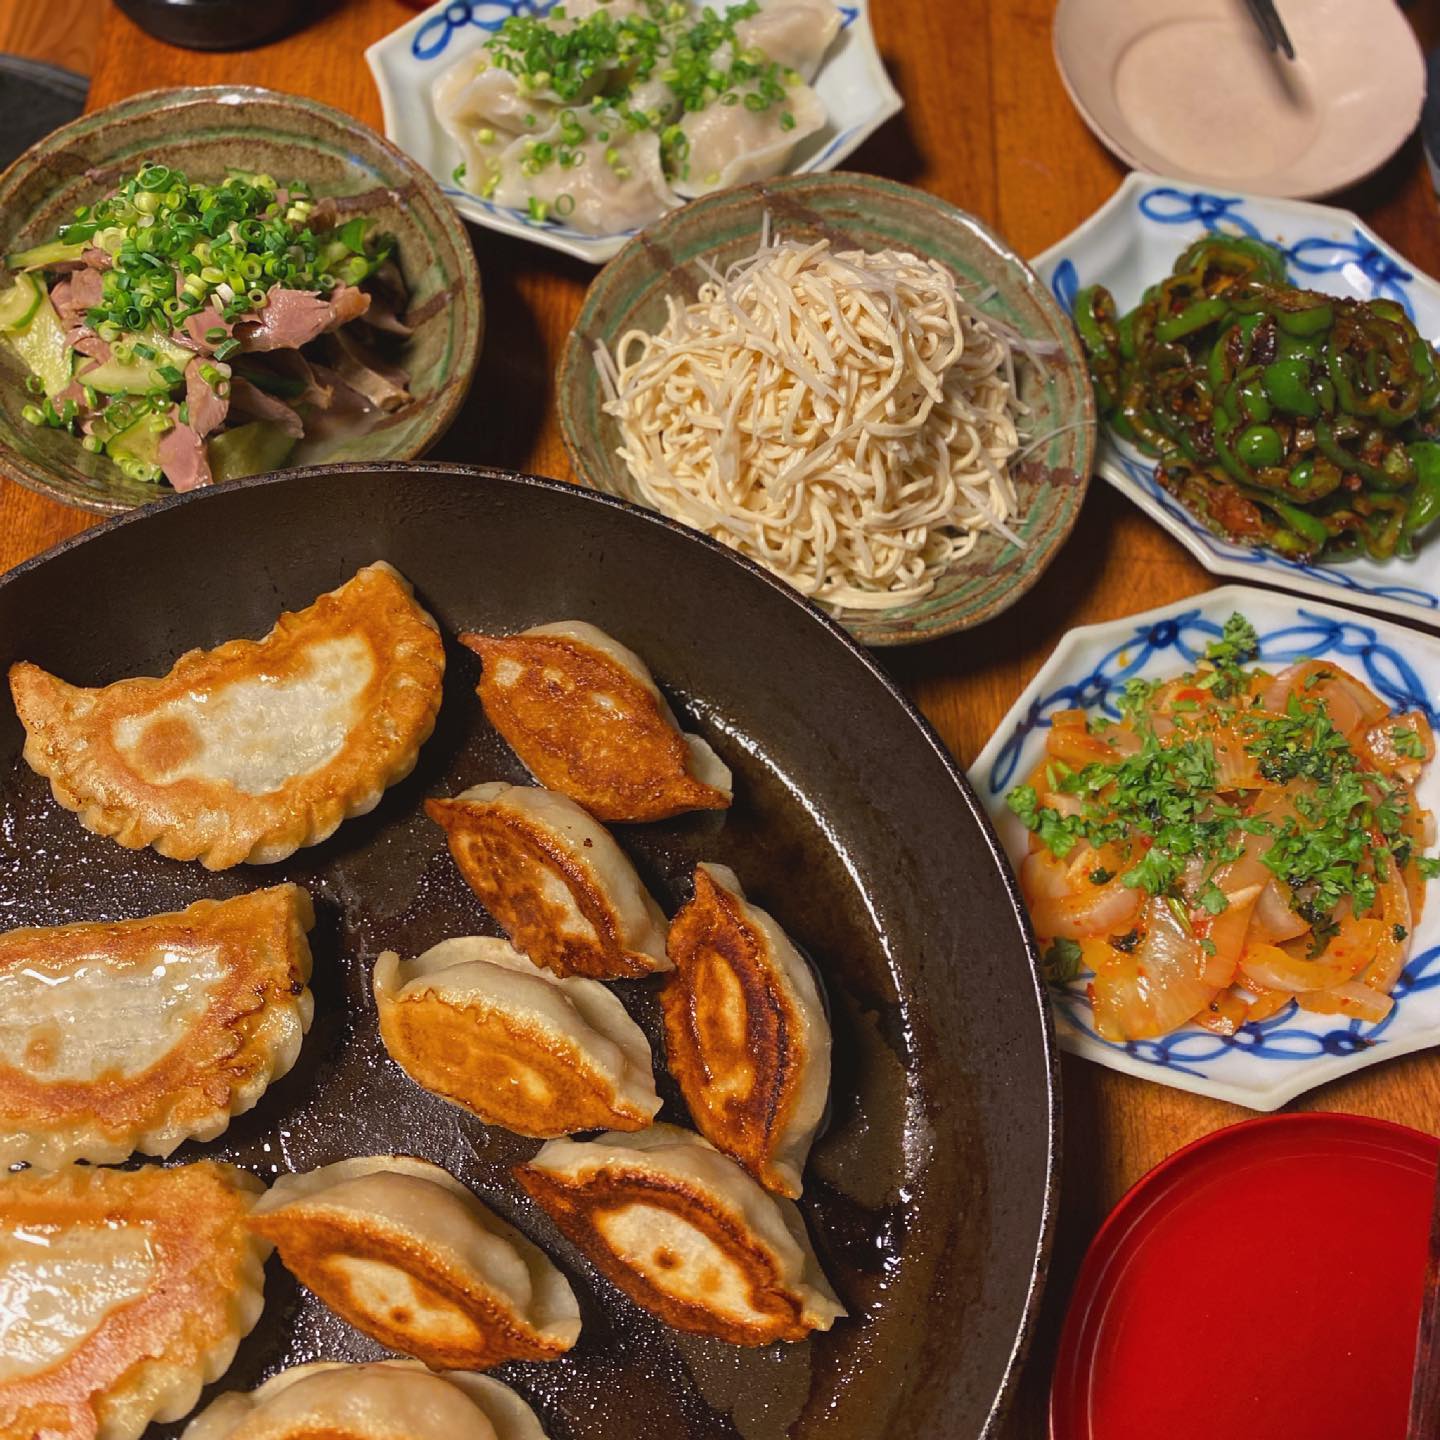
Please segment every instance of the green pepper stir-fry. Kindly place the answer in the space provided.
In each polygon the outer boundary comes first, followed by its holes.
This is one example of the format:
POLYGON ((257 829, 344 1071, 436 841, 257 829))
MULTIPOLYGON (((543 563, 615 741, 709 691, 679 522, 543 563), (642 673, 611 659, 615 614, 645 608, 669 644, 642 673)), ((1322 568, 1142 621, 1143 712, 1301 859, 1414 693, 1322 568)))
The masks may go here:
POLYGON ((1073 309, 1103 413, 1116 432, 1159 461, 1158 480, 1212 531, 1236 543, 1264 546, 1298 559, 1409 555, 1415 536, 1440 515, 1440 359, 1400 306, 1387 300, 1358 301, 1295 288, 1288 283, 1281 252, 1256 239, 1211 234, 1185 249, 1167 278, 1149 288, 1135 308, 1120 316, 1112 296, 1101 285, 1079 291, 1073 309))

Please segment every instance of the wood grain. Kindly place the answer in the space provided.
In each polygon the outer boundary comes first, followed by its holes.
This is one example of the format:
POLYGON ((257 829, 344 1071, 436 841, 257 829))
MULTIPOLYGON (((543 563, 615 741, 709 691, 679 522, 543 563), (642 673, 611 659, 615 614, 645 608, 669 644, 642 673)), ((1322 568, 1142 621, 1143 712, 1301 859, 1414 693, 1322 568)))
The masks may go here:
POLYGON ((90 75, 103 18, 108 7, 93 0, 0 0, 0 53, 10 53, 56 65, 82 75, 90 75))
MULTIPOLYGON (((926 187, 998 227, 1024 254, 1036 254, 1083 220, 1111 193, 1124 172, 1086 130, 1056 77, 1051 51, 1052 0, 879 0, 873 18, 881 48, 908 108, 852 158, 852 165, 926 187)), ((1014 610, 978 631, 884 658, 963 763, 968 763, 1068 627, 1124 615, 1209 588, 1211 579, 1179 546, 1106 485, 1095 484, 1073 539, 1041 582, 1014 610)), ((1063 1065, 1066 1152, 1059 1229, 1042 1316, 1007 1433, 1017 1438, 1042 1436, 1050 1371, 1066 1301, 1086 1246, 1105 1215, 1128 1187, 1168 1153, 1249 1113, 1065 1058, 1063 1065)), ((591 272, 578 263, 479 230, 472 232, 486 289, 490 338, 471 401, 436 454, 569 475, 552 410, 554 366, 591 272)), ((153 85, 230 82, 265 84, 326 100, 378 126, 379 106, 361 51, 412 13, 395 0, 339 0, 317 6, 317 19, 295 36, 251 53, 198 55, 151 41, 114 9, 106 13, 90 102, 94 108, 153 85)), ((1420 268, 1440 273, 1440 225, 1418 142, 1412 141, 1382 173, 1339 201, 1358 211, 1420 268)), ((1440 1055, 1397 1060, 1326 1086, 1294 1106, 1370 1114, 1440 1133, 1440 1055)), ((87 518, 7 485, 0 492, 0 566, 7 567, 87 524, 87 518)), ((1412 14, 1426 48, 1440 42, 1440 7, 1415 7, 1412 14)), ((32 12, 32 0, 0 0, 0 40, 5 16, 32 12)))

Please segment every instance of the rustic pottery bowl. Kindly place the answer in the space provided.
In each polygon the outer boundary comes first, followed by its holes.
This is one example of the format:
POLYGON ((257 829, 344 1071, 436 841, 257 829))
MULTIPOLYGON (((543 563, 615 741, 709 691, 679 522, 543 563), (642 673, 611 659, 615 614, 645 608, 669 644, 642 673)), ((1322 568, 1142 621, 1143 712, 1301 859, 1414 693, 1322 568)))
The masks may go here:
POLYGON ((836 249, 901 249, 938 260, 951 269, 982 308, 1041 346, 1054 345, 1042 372, 1022 366, 1021 399, 1031 408, 1022 429, 1039 442, 1016 470, 1019 518, 1015 524, 1023 549, 992 533, 950 567, 924 599, 881 611, 831 610, 837 620, 867 646, 914 643, 977 625, 1008 608, 1035 583, 1070 533, 1087 489, 1096 440, 1096 412, 1088 375, 1075 333, 1059 305, 1022 259, 980 221, 936 198, 900 184, 857 173, 782 177, 697 199, 639 234, 597 276, 566 345, 557 389, 562 432, 576 475, 588 486, 643 504, 626 466, 617 456, 617 425, 603 410, 604 397, 594 359, 596 343, 610 346, 631 328, 657 329, 665 320, 667 293, 693 299, 704 278, 705 261, 721 269, 757 249, 767 212, 773 230, 802 240, 829 236, 836 249))
MULTIPOLYGON (((250 86, 152 90, 86 116, 42 139, 0 176, 0 255, 49 239, 77 206, 95 202, 149 158, 160 159, 196 178, 216 179, 232 167, 307 180, 320 195, 389 190, 388 198, 371 212, 382 230, 397 237, 397 259, 410 289, 413 333, 399 356, 417 401, 366 433, 301 440, 290 463, 413 459, 428 450, 452 422, 470 382, 484 331, 479 274, 465 229, 431 178, 379 135, 335 109, 310 100, 250 86)), ((28 425, 20 416, 28 397, 19 361, 0 345, 0 474, 64 503, 106 514, 126 510, 171 494, 169 487, 130 480, 104 456, 91 455, 65 432, 28 425)))

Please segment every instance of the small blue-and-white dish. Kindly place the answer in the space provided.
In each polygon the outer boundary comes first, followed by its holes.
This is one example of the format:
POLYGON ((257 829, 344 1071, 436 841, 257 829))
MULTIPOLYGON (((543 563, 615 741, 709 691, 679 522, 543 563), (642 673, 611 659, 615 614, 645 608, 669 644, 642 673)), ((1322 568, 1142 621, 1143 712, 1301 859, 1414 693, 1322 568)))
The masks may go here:
MULTIPOLYGON (((1249 618, 1260 640, 1258 663, 1275 671, 1298 659, 1329 657, 1364 681, 1396 711, 1422 710, 1433 724, 1440 723, 1440 640, 1416 630, 1268 591, 1233 584, 1132 617, 1070 631, 1000 725, 968 774, 1017 869, 1028 850, 1029 832, 1006 804, 1006 795, 1036 769, 1045 753, 1047 732, 1055 712, 1077 708, 1118 716, 1117 700, 1131 678, 1167 679, 1192 669, 1234 612, 1249 618)), ((1370 1065, 1440 1043, 1440 896, 1433 895, 1411 937, 1406 966, 1392 993, 1396 1004, 1378 1024, 1302 1011, 1292 1003, 1270 1018, 1223 1037, 1191 1023, 1157 1039, 1114 1043, 1098 1036, 1084 977, 1051 990, 1058 1040, 1064 1049, 1121 1072, 1268 1112, 1315 1086, 1370 1065)), ((1440 812, 1439 760, 1424 772, 1416 792, 1421 807, 1440 812)))
MULTIPOLYGON (((630 229, 603 235, 588 234, 552 216, 538 221, 520 209, 499 205, 467 188, 456 176, 463 156, 437 118, 431 96, 436 78, 459 59, 481 47, 514 15, 543 17, 564 0, 442 0, 369 48, 365 54, 380 94, 386 136, 427 170, 438 182, 463 216, 479 225, 540 244, 598 265, 613 257, 638 230, 630 229)), ((826 125, 797 144, 783 173, 792 174, 832 170, 903 106, 879 56, 868 15, 868 0, 838 5, 842 25, 811 84, 829 117, 826 125)))
MULTIPOLYGON (((1147 287, 1169 275, 1176 258, 1192 240, 1207 233, 1223 232, 1262 238, 1283 250, 1291 282, 1305 288, 1362 299, 1383 298, 1402 304, 1425 339, 1440 343, 1440 284, 1414 269, 1351 212, 1299 201, 1196 189, 1192 184, 1139 172, 1130 174, 1110 200, 1090 219, 1031 263, 1068 312, 1079 289, 1098 282, 1110 289, 1121 311, 1135 305, 1147 287)), ((1157 482, 1153 459, 1107 432, 1098 449, 1097 470, 1173 535, 1213 574, 1270 583, 1282 588, 1440 625, 1440 536, 1432 533, 1409 559, 1303 562, 1263 549, 1245 547, 1212 534, 1157 482)))

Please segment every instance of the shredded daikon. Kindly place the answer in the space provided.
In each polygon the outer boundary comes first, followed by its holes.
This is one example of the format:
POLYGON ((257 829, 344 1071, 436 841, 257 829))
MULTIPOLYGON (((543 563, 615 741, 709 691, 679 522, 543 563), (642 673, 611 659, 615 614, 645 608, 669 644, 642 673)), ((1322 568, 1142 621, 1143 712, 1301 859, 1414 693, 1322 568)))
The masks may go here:
POLYGON ((618 449, 644 501, 762 563, 802 592, 834 607, 880 610, 925 596, 951 561, 968 553, 988 530, 1021 547, 1011 468, 1020 446, 1016 421, 1026 412, 1017 392, 1015 350, 1029 364, 1039 360, 1009 328, 988 318, 962 296, 953 274, 938 263, 898 251, 834 253, 826 239, 807 244, 772 237, 767 224, 759 251, 720 274, 712 266, 691 305, 667 296, 668 318, 657 334, 632 328, 610 353, 599 345, 595 363, 622 441, 618 449))

